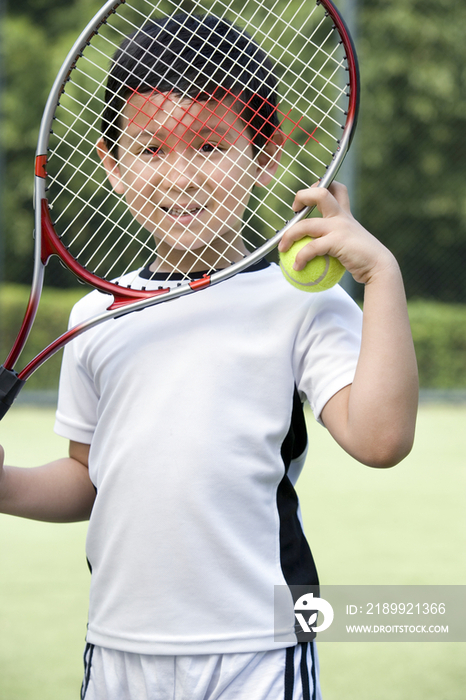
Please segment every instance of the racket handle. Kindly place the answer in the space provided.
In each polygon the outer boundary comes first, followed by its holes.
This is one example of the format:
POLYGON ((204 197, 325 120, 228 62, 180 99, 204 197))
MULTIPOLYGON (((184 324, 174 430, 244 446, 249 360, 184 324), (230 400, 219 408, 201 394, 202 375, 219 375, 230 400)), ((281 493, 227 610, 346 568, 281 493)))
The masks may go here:
POLYGON ((2 366, 0 368, 0 420, 4 417, 13 403, 22 387, 25 383, 25 380, 19 379, 17 373, 13 370, 9 370, 2 366))

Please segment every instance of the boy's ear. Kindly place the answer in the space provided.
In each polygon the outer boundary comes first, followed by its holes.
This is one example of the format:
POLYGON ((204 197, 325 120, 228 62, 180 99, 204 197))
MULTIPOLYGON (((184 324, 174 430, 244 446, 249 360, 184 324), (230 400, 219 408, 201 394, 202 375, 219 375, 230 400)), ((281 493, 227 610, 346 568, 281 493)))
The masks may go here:
POLYGON ((279 129, 277 129, 271 139, 268 140, 266 144, 257 157, 257 171, 256 184, 259 186, 267 186, 274 177, 280 161, 282 153, 282 147, 286 137, 284 133, 279 129))
POLYGON ((108 149, 103 138, 100 138, 96 145, 98 155, 106 171, 108 179, 112 187, 117 194, 122 195, 125 193, 125 188, 121 178, 120 169, 118 163, 108 149))

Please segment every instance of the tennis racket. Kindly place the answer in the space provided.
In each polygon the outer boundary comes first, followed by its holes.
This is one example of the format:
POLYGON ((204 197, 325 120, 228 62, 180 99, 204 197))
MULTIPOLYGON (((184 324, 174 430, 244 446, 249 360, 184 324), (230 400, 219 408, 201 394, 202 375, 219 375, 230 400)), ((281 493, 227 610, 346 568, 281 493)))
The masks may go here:
POLYGON ((330 0, 200 0, 108 0, 85 27, 61 67, 47 101, 40 128, 35 163, 35 260, 31 293, 25 316, 12 350, 0 370, 0 418, 5 414, 29 376, 45 361, 77 335, 109 319, 208 288, 239 273, 271 252, 287 229, 310 213, 309 207, 294 215, 291 207, 296 191, 317 182, 324 188, 332 182, 352 141, 357 119, 360 86, 354 45, 343 19, 330 0), (83 282, 109 296, 108 310, 65 332, 18 373, 14 368, 32 327, 39 303, 47 262, 54 254, 83 282), (161 287, 150 281, 142 289, 138 272, 142 268, 167 274, 161 287))

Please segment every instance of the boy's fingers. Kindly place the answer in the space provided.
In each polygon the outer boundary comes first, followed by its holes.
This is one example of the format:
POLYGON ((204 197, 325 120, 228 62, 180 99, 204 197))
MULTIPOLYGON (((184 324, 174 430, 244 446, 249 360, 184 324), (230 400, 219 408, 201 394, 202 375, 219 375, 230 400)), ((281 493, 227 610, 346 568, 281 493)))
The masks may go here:
MULTIPOLYGON (((305 218, 293 225, 283 236, 278 246, 279 252, 286 252, 294 242, 306 236, 318 239, 334 230, 340 229, 343 223, 348 221, 347 215, 351 216, 350 203, 347 188, 339 182, 333 182, 328 189, 319 187, 317 183, 309 188, 301 190, 297 193, 293 205, 293 210, 297 212, 307 206, 317 208, 321 215, 305 218), (336 217, 341 217, 337 222, 336 217)), ((315 247, 323 248, 326 244, 321 244, 315 247)))
POLYGON ((293 268, 297 271, 301 271, 306 265, 312 259, 319 254, 315 247, 316 240, 313 240, 302 248, 297 254, 294 261, 293 268))
POLYGON ((329 191, 335 198, 338 202, 341 207, 347 212, 351 211, 350 199, 347 187, 341 183, 334 181, 329 187, 329 191))
POLYGON ((280 252, 284 252, 290 248, 293 243, 307 236, 314 238, 318 238, 327 234, 333 229, 332 224, 321 218, 313 218, 307 219, 305 218, 291 227, 283 236, 279 244, 278 248, 280 252))
POLYGON ((342 209, 347 212, 351 211, 348 193, 346 187, 340 183, 335 182, 330 185, 328 189, 313 185, 312 187, 298 191, 295 198, 292 209, 296 212, 300 211, 304 206, 317 206, 322 216, 327 217, 334 216, 342 209))

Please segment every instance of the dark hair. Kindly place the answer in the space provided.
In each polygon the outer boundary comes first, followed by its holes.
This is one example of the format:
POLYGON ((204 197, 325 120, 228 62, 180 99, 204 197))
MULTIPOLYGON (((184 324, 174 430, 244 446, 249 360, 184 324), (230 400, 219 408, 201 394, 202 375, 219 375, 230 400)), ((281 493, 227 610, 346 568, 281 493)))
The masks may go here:
POLYGON ((166 93, 170 91, 193 98, 213 96, 219 100, 232 93, 236 98, 235 110, 250 128, 254 151, 261 149, 278 128, 277 111, 276 79, 270 58, 245 31, 236 27, 227 20, 211 15, 204 16, 177 14, 148 24, 125 39, 115 54, 108 78, 105 98, 106 106, 102 116, 102 133, 108 149, 117 157, 118 140, 120 135, 119 120, 126 101, 134 91, 148 92, 154 89, 166 93))

